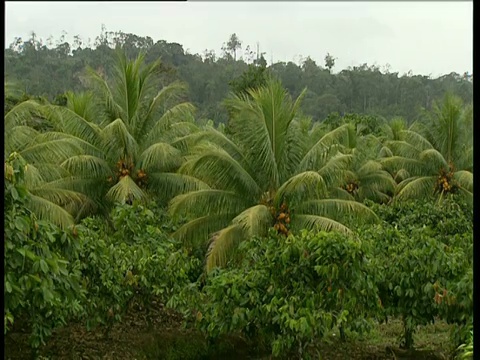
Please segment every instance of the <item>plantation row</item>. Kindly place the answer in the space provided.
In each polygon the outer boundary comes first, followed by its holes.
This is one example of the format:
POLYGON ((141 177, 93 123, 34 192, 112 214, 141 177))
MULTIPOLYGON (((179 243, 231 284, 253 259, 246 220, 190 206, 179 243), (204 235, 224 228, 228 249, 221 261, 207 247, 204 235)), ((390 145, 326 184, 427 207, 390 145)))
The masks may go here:
POLYGON ((358 225, 355 236, 334 232, 303 231, 295 236, 283 237, 272 228, 266 237, 254 237, 240 246, 225 269, 219 269, 203 275, 201 255, 168 236, 176 226, 161 209, 150 203, 151 210, 138 204, 116 206, 112 211, 112 218, 116 231, 109 230, 102 218, 85 218, 74 232, 62 230, 48 222, 38 220, 24 205, 29 195, 21 181, 24 164, 12 158, 14 176, 6 179, 5 198, 5 316, 6 334, 20 322, 30 328, 32 345, 37 347, 50 336, 52 329, 76 321, 81 321, 90 329, 99 324, 111 326, 114 321, 121 321, 124 313, 136 302, 148 312, 162 304, 181 312, 187 325, 197 328, 213 340, 227 334, 241 334, 252 341, 257 351, 270 351, 273 355, 308 356, 311 346, 340 327, 341 337, 348 338, 351 334, 368 332, 376 323, 399 317, 404 323, 403 346, 413 347, 413 335, 418 326, 441 320, 458 325, 452 339, 457 344, 465 340, 473 314, 473 233, 470 208, 448 200, 440 207, 430 202, 411 201, 400 205, 369 205, 382 219, 377 225, 358 225))
POLYGON ((185 100, 185 85, 176 82, 158 90, 155 75, 160 63, 145 65, 142 55, 131 61, 119 51, 115 72, 108 78, 91 71, 91 93, 67 93, 65 106, 30 100, 19 103, 5 113, 5 335, 22 319, 26 319, 35 348, 47 339, 53 328, 80 319, 89 327, 119 320, 132 301, 142 301, 148 310, 154 299, 182 313, 187 325, 196 326, 210 338, 239 333, 275 355, 295 353, 305 358, 313 345, 338 327, 342 337, 369 330, 374 322, 401 317, 405 327, 403 346, 412 347, 416 326, 440 319, 457 324, 456 345, 465 341, 473 314, 473 245, 472 222, 473 172, 472 108, 464 106, 459 98, 449 95, 409 128, 401 118, 382 123, 375 117, 350 114, 314 124, 298 110, 304 94, 292 100, 279 81, 269 77, 262 86, 247 87, 224 101, 229 117, 227 125, 197 124, 193 106, 185 100))

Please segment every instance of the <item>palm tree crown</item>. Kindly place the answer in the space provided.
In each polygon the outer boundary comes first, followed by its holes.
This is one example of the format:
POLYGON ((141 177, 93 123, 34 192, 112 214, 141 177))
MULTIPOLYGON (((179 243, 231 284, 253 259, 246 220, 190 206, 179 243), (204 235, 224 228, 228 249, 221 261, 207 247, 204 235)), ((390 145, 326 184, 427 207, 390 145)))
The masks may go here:
POLYGON ((294 102, 278 81, 270 80, 267 85, 250 91, 248 95, 234 95, 226 101, 230 115, 231 139, 211 128, 184 139, 190 150, 187 160, 178 171, 199 180, 200 189, 177 196, 172 200, 170 210, 174 214, 185 214, 191 219, 173 235, 184 240, 205 242, 210 237, 210 245, 207 257, 207 270, 226 264, 228 254, 238 242, 255 235, 264 235, 271 226, 286 235, 293 229, 314 228, 329 230, 351 231, 341 222, 346 214, 361 213, 368 218, 375 218, 375 214, 361 204, 351 200, 329 198, 329 190, 337 186, 343 175, 342 171, 351 161, 353 155, 340 153, 342 146, 346 146, 352 138, 352 126, 345 125, 325 135, 309 147, 301 136, 301 129, 297 113, 301 96, 294 102))
POLYGON ((393 173, 402 173, 403 180, 398 184, 396 195, 397 200, 436 195, 440 200, 446 195, 452 193, 459 195, 469 202, 473 201, 473 158, 472 135, 473 131, 471 107, 464 108, 461 100, 457 97, 447 94, 440 105, 435 105, 433 113, 424 123, 413 124, 409 129, 398 131, 398 139, 385 142, 388 150, 384 152, 385 157, 381 161, 383 165, 393 173))

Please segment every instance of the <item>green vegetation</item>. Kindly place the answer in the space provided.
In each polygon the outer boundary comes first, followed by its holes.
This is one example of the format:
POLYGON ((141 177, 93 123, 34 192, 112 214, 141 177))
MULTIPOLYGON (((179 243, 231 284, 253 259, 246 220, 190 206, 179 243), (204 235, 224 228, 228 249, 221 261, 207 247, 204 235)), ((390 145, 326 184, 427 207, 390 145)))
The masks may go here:
POLYGON ((231 91, 240 92, 253 85, 263 85, 264 75, 269 74, 279 79, 292 97, 297 98, 304 89, 308 88, 300 110, 317 121, 324 121, 331 113, 371 115, 388 119, 397 116, 402 117, 411 123, 421 116, 421 109, 432 110, 434 101, 448 92, 456 93, 467 105, 473 102, 473 77, 467 73, 463 74, 451 73, 435 78, 426 75, 392 72, 388 65, 384 67, 368 64, 341 69, 335 69, 335 54, 326 56, 324 64, 318 64, 308 56, 297 63, 289 61, 266 64, 270 56, 255 46, 241 43, 240 35, 229 36, 220 54, 207 49, 201 54, 191 54, 181 44, 160 40, 156 42, 151 38, 102 28, 101 33, 94 39, 85 39, 76 34, 73 43, 68 43, 63 35, 56 39, 41 39, 33 31, 29 39, 18 38, 4 50, 6 79, 29 95, 44 96, 51 101, 68 91, 81 92, 89 89, 86 65, 100 73, 110 75, 115 62, 115 46, 123 47, 128 59, 133 59, 144 51, 146 63, 151 64, 160 58, 162 71, 157 78, 164 85, 178 80, 187 84, 189 89, 189 99, 197 107, 197 119, 213 120, 215 124, 228 122, 228 114, 221 104, 231 91), (246 87, 246 81, 252 82, 246 87))
POLYGON ((353 69, 331 74, 336 59, 328 54, 324 70, 308 58, 301 68, 292 63, 267 65, 262 55, 248 65, 239 56, 241 42, 235 34, 227 41, 224 57, 185 55, 181 46, 120 33, 113 62, 110 33, 102 33, 95 49, 78 47, 72 56, 67 42, 52 49, 33 41, 15 44, 6 50, 6 74, 25 74, 5 83, 4 209, 5 213, 4 250, 4 336, 8 349, 25 333, 31 347, 20 355, 72 357, 83 350, 84 340, 97 334, 105 345, 126 358, 203 359, 233 357, 317 358, 325 353, 342 358, 361 352, 369 343, 384 347, 378 356, 417 357, 439 349, 463 359, 473 355, 473 115, 469 80, 457 80, 448 90, 427 78, 428 100, 420 104, 414 88, 393 107, 391 99, 368 92, 401 81, 406 87, 420 80, 413 77, 398 77, 367 69, 353 69), (34 69, 62 67, 63 79, 31 80, 34 69), (362 75, 360 98, 349 86, 348 78, 362 75), (438 330, 444 342, 423 350, 438 330), (74 68, 81 84, 66 74, 74 68), (76 336, 59 345, 69 331, 76 336), (28 83, 28 95, 18 89, 28 83))

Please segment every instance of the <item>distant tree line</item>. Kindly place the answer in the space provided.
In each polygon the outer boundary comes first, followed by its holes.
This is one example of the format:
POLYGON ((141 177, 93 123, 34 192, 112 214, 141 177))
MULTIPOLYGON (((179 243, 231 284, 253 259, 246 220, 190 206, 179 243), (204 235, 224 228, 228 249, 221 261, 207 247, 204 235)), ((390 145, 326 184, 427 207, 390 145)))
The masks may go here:
POLYGON ((142 51, 148 64, 161 58, 162 65, 157 75, 165 85, 179 79, 186 82, 189 88, 189 99, 197 108, 197 119, 212 120, 216 123, 226 123, 227 114, 222 102, 230 91, 238 92, 262 84, 268 76, 278 77, 293 97, 297 97, 303 89, 307 87, 301 110, 315 121, 322 121, 332 114, 343 116, 350 113, 374 115, 386 118, 401 117, 410 123, 419 117, 424 109, 430 110, 434 100, 442 98, 447 92, 457 95, 467 104, 473 102, 473 75, 466 73, 462 75, 453 72, 434 79, 425 75, 414 75, 410 72, 402 75, 397 72, 390 72, 388 65, 382 69, 378 66, 365 64, 348 68, 336 73, 332 72, 336 58, 327 52, 324 67, 308 56, 297 64, 291 61, 274 63, 267 66, 267 62, 258 45, 253 49, 249 46, 242 48, 242 41, 233 33, 223 45, 221 54, 217 55, 214 50, 206 50, 201 54, 192 54, 181 45, 160 40, 156 42, 151 38, 128 33, 107 31, 104 25, 100 34, 94 41, 82 39, 78 34, 71 45, 65 38, 65 31, 56 41, 51 37, 43 41, 33 31, 29 39, 16 38, 4 52, 5 63, 4 67, 5 81, 16 86, 29 96, 42 96, 51 101, 62 102, 62 95, 68 91, 83 91, 88 87, 87 72, 89 68, 109 76, 114 62, 114 48, 120 46, 125 50, 128 58, 134 58, 142 51))

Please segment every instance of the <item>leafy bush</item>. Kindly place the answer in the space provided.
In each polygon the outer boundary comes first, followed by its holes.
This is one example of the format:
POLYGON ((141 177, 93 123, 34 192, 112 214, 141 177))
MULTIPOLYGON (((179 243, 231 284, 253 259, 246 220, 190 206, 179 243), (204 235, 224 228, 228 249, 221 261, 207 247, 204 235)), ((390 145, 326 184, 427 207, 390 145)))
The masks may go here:
POLYGON ((423 199, 414 201, 400 202, 395 202, 389 205, 382 205, 367 201, 367 203, 374 212, 386 223, 408 234, 419 228, 427 228, 431 230, 431 235, 448 244, 456 234, 473 233, 473 209, 467 204, 458 202, 455 198, 449 197, 439 204, 429 199, 423 199))
POLYGON ((81 287, 81 276, 79 262, 69 257, 76 253, 78 245, 69 231, 63 231, 50 223, 37 220, 34 214, 25 207, 25 202, 29 194, 24 185, 24 172, 26 164, 20 156, 14 153, 8 159, 5 164, 4 208, 5 214, 4 247, 4 317, 5 335, 9 332, 15 324, 16 320, 22 317, 26 319, 26 324, 31 332, 31 346, 38 347, 50 335, 53 328, 65 324, 68 320, 81 314, 82 310, 81 303, 86 296, 81 287))
POLYGON ((312 232, 303 231, 300 236, 279 237, 272 232, 268 238, 254 238, 240 245, 235 261, 227 269, 217 270, 207 276, 206 283, 201 292, 194 294, 190 293, 196 306, 197 325, 211 337, 216 338, 224 334, 241 333, 251 339, 262 339, 275 357, 295 350, 300 356, 314 340, 323 337, 335 326, 360 331, 368 329, 368 324, 364 319, 368 318, 370 313, 375 313, 379 306, 374 275, 367 254, 368 250, 364 243, 341 234, 320 232, 316 234, 312 232))
POLYGON ((102 218, 88 218, 71 231, 63 231, 52 224, 44 221, 38 221, 33 213, 24 206, 29 194, 23 183, 26 164, 20 156, 13 154, 5 164, 5 219, 4 296, 5 300, 4 313, 5 334, 10 331, 18 318, 25 318, 30 329, 32 346, 37 347, 45 341, 55 327, 66 324, 69 320, 86 318, 88 327, 101 323, 110 323, 114 320, 119 320, 133 299, 138 300, 147 308, 151 305, 153 297, 165 304, 172 295, 197 278, 201 270, 201 261, 191 255, 176 242, 168 238, 165 230, 170 231, 174 225, 157 209, 157 217, 151 210, 139 205, 131 206, 125 205, 116 207, 112 212, 113 222, 117 230, 111 232, 102 218))
POLYGON ((467 323, 473 314, 473 242, 472 221, 468 209, 459 205, 452 201, 447 201, 441 206, 426 202, 414 202, 399 204, 392 206, 372 205, 378 215, 385 220, 384 224, 360 228, 358 232, 361 238, 371 241, 374 249, 372 256, 378 269, 379 280, 378 285, 385 315, 398 316, 403 318, 405 329, 403 345, 408 348, 413 346, 413 334, 417 326, 432 322, 439 317, 451 323, 462 325, 467 323))
POLYGON ((154 224, 162 224, 162 219, 155 216, 154 212, 137 203, 133 206, 126 205, 118 206, 111 212, 116 229, 111 233, 104 225, 102 219, 87 218, 77 228, 81 246, 79 258, 85 287, 88 293, 86 308, 87 323, 88 327, 107 323, 111 324, 111 320, 119 320, 133 300, 140 302, 148 310, 153 297, 165 304, 173 295, 197 277, 201 267, 200 261, 189 255, 186 249, 182 249, 179 244, 168 237, 166 233, 154 224))

